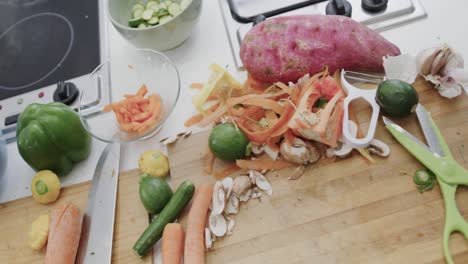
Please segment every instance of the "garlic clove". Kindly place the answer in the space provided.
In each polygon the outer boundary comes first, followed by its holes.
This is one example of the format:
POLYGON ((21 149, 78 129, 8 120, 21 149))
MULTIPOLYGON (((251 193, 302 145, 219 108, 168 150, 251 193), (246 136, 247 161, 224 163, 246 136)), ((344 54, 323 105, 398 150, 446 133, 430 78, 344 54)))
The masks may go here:
POLYGON ((269 145, 265 145, 264 148, 265 153, 273 160, 277 160, 279 155, 279 149, 275 150, 270 147, 269 145))
POLYGON ((420 74, 425 75, 431 74, 430 73, 432 65, 432 64, 435 58, 440 51, 440 47, 433 47, 435 48, 431 48, 423 50, 418 53, 416 57, 416 62, 419 68, 418 71, 419 69, 420 74))

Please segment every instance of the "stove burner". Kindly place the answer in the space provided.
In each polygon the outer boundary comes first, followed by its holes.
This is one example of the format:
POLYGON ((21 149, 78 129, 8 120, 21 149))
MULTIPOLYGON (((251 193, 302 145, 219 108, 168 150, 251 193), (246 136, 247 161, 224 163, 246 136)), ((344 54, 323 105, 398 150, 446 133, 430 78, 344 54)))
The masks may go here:
POLYGON ((43 80, 49 76, 60 67, 67 57, 72 47, 74 39, 74 31, 71 22, 65 17, 57 13, 46 12, 33 15, 22 19, 11 26, 0 36, 0 57, 3 61, 0 65, 0 89, 13 90, 26 88, 43 80), (22 73, 20 78, 18 78, 18 72, 22 73))

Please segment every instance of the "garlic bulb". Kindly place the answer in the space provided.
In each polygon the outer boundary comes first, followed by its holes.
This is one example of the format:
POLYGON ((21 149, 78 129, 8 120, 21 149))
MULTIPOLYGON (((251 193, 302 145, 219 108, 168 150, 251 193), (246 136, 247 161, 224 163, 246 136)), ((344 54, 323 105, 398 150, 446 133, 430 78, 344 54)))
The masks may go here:
POLYGON ((468 88, 468 70, 464 68, 464 61, 462 55, 446 44, 441 45, 441 46, 424 50, 418 53, 416 57, 419 73, 428 81, 434 84, 440 95, 449 98, 453 98, 461 94, 462 90, 465 86, 468 88))

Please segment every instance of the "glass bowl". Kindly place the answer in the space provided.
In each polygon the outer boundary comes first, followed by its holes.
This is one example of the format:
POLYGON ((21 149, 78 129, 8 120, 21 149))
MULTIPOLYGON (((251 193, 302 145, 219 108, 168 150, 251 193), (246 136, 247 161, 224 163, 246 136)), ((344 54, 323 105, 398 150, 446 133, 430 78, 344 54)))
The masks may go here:
POLYGON ((91 74, 92 85, 82 90, 79 100, 79 113, 81 121, 89 133, 94 137, 99 140, 111 143, 115 142, 122 143, 146 139, 155 135, 162 127, 175 107, 179 97, 180 91, 180 78, 179 73, 175 65, 168 57, 161 53, 153 50, 145 49, 135 49, 127 52, 115 60, 108 60, 97 67, 91 74), (155 93, 159 96, 162 102, 162 113, 158 119, 157 124, 148 130, 138 133, 127 133, 121 129, 113 111, 105 112, 103 105, 99 116, 91 116, 86 114, 85 107, 82 107, 94 97, 96 92, 103 83, 107 83, 110 91, 110 103, 117 102, 125 99, 124 95, 135 94, 144 83, 148 90, 148 95, 155 93), (101 81, 106 78, 107 73, 109 73, 108 82, 101 81))

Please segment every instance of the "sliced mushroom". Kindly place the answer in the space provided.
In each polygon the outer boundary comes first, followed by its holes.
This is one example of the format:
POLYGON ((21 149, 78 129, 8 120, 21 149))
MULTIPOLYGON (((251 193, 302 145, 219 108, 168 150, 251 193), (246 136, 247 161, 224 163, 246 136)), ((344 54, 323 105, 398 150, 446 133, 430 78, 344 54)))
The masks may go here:
POLYGON ((232 235, 234 227, 235 227, 235 220, 231 218, 226 217, 227 221, 227 233, 225 234, 229 235, 232 235))
POLYGON ((241 202, 245 202, 249 200, 251 196, 252 192, 252 189, 250 189, 246 191, 241 195, 239 197, 239 201, 241 202))
POLYGON ((259 192, 258 188, 254 188, 252 192, 251 199, 257 199, 261 197, 261 193, 259 192))
POLYGON ((225 205, 225 194, 222 182, 218 181, 214 185, 213 189, 212 204, 212 212, 213 214, 218 215, 222 213, 224 209, 225 205))
POLYGON ((277 160, 279 155, 279 150, 275 150, 270 147, 269 145, 265 145, 264 148, 265 153, 273 160, 277 160))
POLYGON ((320 153, 314 145, 305 143, 302 139, 296 138, 293 145, 289 144, 285 139, 281 144, 280 147, 280 152, 283 157, 287 160, 294 163, 299 164, 303 164, 308 162, 312 163, 317 161, 320 157, 320 153))
POLYGON ((226 233, 227 229, 227 225, 226 220, 222 214, 215 214, 211 213, 209 217, 209 228, 210 230, 215 236, 220 237, 224 236, 226 233))
POLYGON ((252 184, 250 177, 245 175, 241 175, 233 179, 233 185, 232 192, 238 196, 239 197, 249 189, 251 188, 252 184))
POLYGON ((288 180, 294 180, 298 179, 304 174, 305 170, 305 165, 301 165, 299 166, 298 166, 288 178, 288 180))
MULTIPOLYGON (((347 156, 352 152, 353 148, 350 144, 345 143, 344 139, 342 138, 339 146, 334 151, 335 156, 337 156, 343 158, 347 156)), ((352 137, 356 137, 357 135, 357 127, 356 123, 350 120, 348 122, 348 128, 350 133, 352 137)))
POLYGON ((371 153, 376 154, 383 157, 387 157, 390 153, 390 148, 387 144, 382 141, 377 139, 373 139, 370 143, 368 149, 371 153))
POLYGON ((222 184, 225 194, 225 199, 227 200, 230 196, 233 186, 233 178, 229 177, 227 177, 222 180, 222 184))
POLYGON ((239 212, 239 198, 233 195, 228 198, 226 206, 224 211, 227 215, 236 214, 239 212))
POLYGON ((210 249, 212 247, 213 243, 213 242, 210 230, 209 228, 205 228, 205 234, 204 232, 205 241, 205 245, 206 249, 210 249))
POLYGON ((269 195, 272 195, 272 187, 271 185, 265 177, 260 173, 256 171, 253 171, 253 174, 255 178, 255 183, 258 188, 264 191, 269 195))
POLYGON ((264 151, 264 147, 263 145, 253 144, 252 143, 252 147, 251 150, 253 154, 258 155, 262 154, 264 151))

